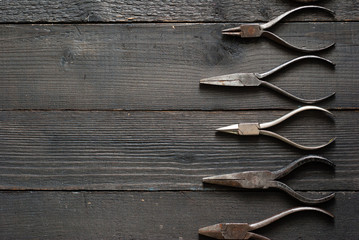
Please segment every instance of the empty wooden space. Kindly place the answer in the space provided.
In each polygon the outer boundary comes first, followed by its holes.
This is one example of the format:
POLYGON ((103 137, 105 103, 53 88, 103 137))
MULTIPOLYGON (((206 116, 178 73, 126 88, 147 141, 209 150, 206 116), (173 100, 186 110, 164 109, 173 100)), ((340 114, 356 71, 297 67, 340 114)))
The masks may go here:
POLYGON ((290 0, 161 1, 113 0, 62 1, 16 1, 2 0, 0 7, 0 239, 153 239, 166 240, 209 239, 198 235, 198 228, 222 222, 256 222, 290 208, 303 205, 281 191, 271 190, 241 190, 202 183, 202 177, 251 170, 276 170, 307 154, 317 154, 332 160, 336 165, 335 169, 315 163, 302 166, 283 179, 286 184, 305 196, 322 196, 336 191, 336 198, 318 206, 335 214, 334 221, 320 214, 308 212, 294 214, 256 232, 273 239, 357 239, 359 235, 357 224, 359 220, 359 149, 359 86, 357 77, 359 73, 359 6, 356 1, 326 0, 317 3, 336 11, 335 17, 319 11, 303 11, 284 20, 270 30, 294 44, 312 48, 336 42, 335 48, 316 54, 335 62, 335 68, 319 60, 307 60, 294 64, 265 80, 303 98, 317 98, 336 92, 334 97, 318 104, 334 113, 334 119, 317 111, 304 112, 271 129, 301 144, 316 145, 337 137, 336 141, 324 149, 312 152, 298 150, 278 140, 264 136, 243 137, 215 132, 217 128, 241 122, 264 122, 276 119, 301 105, 266 88, 242 88, 199 86, 199 80, 206 77, 239 72, 265 72, 302 54, 287 49, 265 38, 244 40, 222 36, 221 29, 251 22, 264 22, 300 5, 290 0))
MULTIPOLYGON (((106 0, 98 1, 94 0, 78 1, 67 1, 63 0, 47 1, 43 0, 33 1, 20 0, 16 1, 4 0, 0 4, 0 9, 3 13, 0 17, 0 22, 9 22, 13 23, 24 22, 52 22, 56 23, 87 22, 99 22, 103 23, 110 22, 229 22, 238 21, 242 22, 267 21, 290 9, 301 5, 291 0, 273 0, 267 3, 260 0, 228 0, 220 1, 216 0, 202 1, 177 0, 169 1, 155 0, 151 1, 131 0, 106 0)), ((335 21, 359 21, 358 15, 359 9, 357 1, 347 0, 335 1, 333 0, 323 0, 320 4, 336 11, 335 21)), ((328 20, 327 14, 317 13, 313 16, 304 13, 295 19, 303 21, 311 19, 320 20, 328 20)))

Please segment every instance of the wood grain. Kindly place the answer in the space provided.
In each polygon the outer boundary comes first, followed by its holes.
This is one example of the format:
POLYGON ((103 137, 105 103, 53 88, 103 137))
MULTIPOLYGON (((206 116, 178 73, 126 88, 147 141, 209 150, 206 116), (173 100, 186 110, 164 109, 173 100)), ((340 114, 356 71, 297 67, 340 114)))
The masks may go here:
MULTIPOLYGON (((221 222, 255 222, 301 204, 284 193, 272 190, 248 191, 202 184, 201 179, 206 176, 249 170, 276 170, 307 154, 266 136, 245 138, 216 133, 213 129, 240 122, 271 121, 299 105, 267 89, 242 89, 198 86, 201 78, 237 72, 264 72, 300 55, 265 39, 239 39, 222 37, 221 30, 245 22, 264 22, 300 5, 289 0, 262 0, 155 1, 124 0, 48 1, 44 0, 24 1, 0 0, 0 107, 0 239, 148 239, 209 240, 197 235, 198 228, 221 222)), ((340 1, 330 0, 318 3, 335 11, 335 18, 319 11, 304 11, 286 19, 271 30, 295 45, 313 48, 336 42, 335 48, 317 54, 336 62, 336 69, 317 61, 308 61, 297 64, 266 80, 303 98, 322 97, 336 90, 337 96, 319 105, 332 110, 337 118, 333 121, 325 115, 314 112, 303 113, 272 130, 303 144, 320 144, 336 136, 335 144, 314 153, 331 159, 337 165, 335 170, 320 164, 307 164, 281 180, 307 197, 317 197, 336 192, 336 198, 320 206, 336 215, 335 222, 319 214, 307 212, 295 214, 255 232, 273 239, 357 239, 359 208, 358 139, 359 67, 359 6, 357 1, 347 0, 340 1)))
MULTIPOLYGON (((262 194, 245 192, 237 195, 232 192, 42 192, 14 192, 0 192, 1 205, 0 212, 0 238, 6 239, 140 239, 176 240, 181 239, 208 239, 197 236, 198 228, 222 222, 242 222, 253 223, 298 205, 294 202, 282 198, 274 193, 269 193, 264 198, 262 194)), ((335 200, 320 206, 336 215, 334 221, 326 216, 313 212, 296 213, 255 232, 276 240, 299 239, 355 239, 359 235, 357 224, 359 194, 355 192, 338 192, 335 200)))
MULTIPOLYGON (((254 137, 241 137, 233 135, 216 133, 216 128, 240 122, 263 122, 273 120, 287 113, 287 111, 233 111, 229 112, 181 111, 158 112, 146 111, 99 111, 86 112, 58 111, 43 112, 23 111, 2 111, 0 115, 0 188, 6 190, 12 189, 63 190, 190 190, 203 189, 201 179, 206 176, 249 170, 276 170, 309 152, 300 151, 277 140, 266 136, 254 137)), ((359 133, 358 125, 358 111, 334 111, 336 118, 334 123, 325 114, 308 111, 271 129, 299 143, 310 145, 322 144, 333 137, 338 137, 336 143, 325 149, 315 152, 334 161, 337 165, 335 172, 331 169, 320 164, 310 164, 293 173, 284 181, 297 190, 359 190, 358 165, 359 148, 357 137, 359 133)), ((205 186, 206 190, 215 189, 222 190, 222 187, 205 186)))
MULTIPOLYGON (((267 21, 291 9, 300 5, 289 0, 273 0, 270 2, 264 2, 260 0, 255 0, 251 1, 247 0, 240 1, 232 0, 227 0, 221 1, 217 0, 201 1, 178 0, 166 1, 157 0, 151 1, 143 1, 137 0, 133 1, 123 0, 118 1, 110 0, 95 1, 97 0, 75 1, 58 0, 50 1, 40 0, 32 1, 18 0, 20 1, 2 0, 0 3, 0 22, 6 23, 13 22, 51 22, 55 23, 72 22, 176 22, 223 22, 240 21, 244 22, 263 21, 267 21)), ((333 10, 336 12, 335 21, 359 21, 359 11, 357 1, 346 0, 336 1, 321 1, 320 4, 333 10)), ((292 19, 304 21, 307 20, 326 20, 332 21, 333 18, 331 18, 319 11, 311 11, 313 12, 302 13, 292 19)))
MULTIPOLYGON (((199 86, 199 80, 202 78, 237 72, 265 72, 299 55, 295 52, 291 52, 266 39, 243 41, 221 37, 221 29, 235 25, 211 24, 140 24, 100 25, 0 25, 1 40, 0 55, 0 109, 6 110, 21 109, 69 109, 92 110, 117 109, 134 110, 196 110, 287 109, 295 108, 299 104, 266 88, 232 88, 199 86)), ((326 64, 318 61, 307 61, 297 64, 275 75, 267 80, 298 96, 306 98, 317 98, 325 96, 335 91, 337 96, 321 104, 327 108, 353 109, 358 107, 359 84, 356 78, 359 74, 358 33, 359 22, 351 23, 297 23, 283 24, 274 31, 292 43, 312 47, 319 45, 325 45, 333 41, 337 43, 335 48, 321 54, 337 64, 335 70, 326 64)))

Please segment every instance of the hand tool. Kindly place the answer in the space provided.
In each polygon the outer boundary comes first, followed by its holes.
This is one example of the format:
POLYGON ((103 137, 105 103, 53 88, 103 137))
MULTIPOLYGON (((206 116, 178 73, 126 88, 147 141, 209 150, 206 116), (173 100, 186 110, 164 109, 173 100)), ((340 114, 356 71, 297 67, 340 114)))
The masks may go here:
POLYGON ((252 231, 261 228, 270 224, 286 216, 296 212, 305 211, 315 211, 320 212, 334 218, 334 215, 329 212, 319 208, 309 207, 296 207, 298 208, 293 208, 256 223, 251 224, 245 223, 221 223, 205 227, 199 229, 199 234, 216 239, 246 240, 247 239, 270 240, 270 239, 262 235, 257 234, 250 231, 252 231))
POLYGON ((273 33, 265 30, 274 25, 287 16, 291 14, 300 10, 307 9, 315 9, 322 10, 334 15, 333 11, 324 7, 312 5, 308 5, 306 6, 302 6, 291 10, 284 13, 270 21, 266 23, 261 24, 257 23, 249 24, 243 24, 238 27, 231 28, 222 30, 222 34, 226 35, 237 36, 244 38, 252 38, 264 36, 272 40, 277 43, 292 49, 303 52, 313 52, 325 50, 335 45, 335 42, 325 47, 315 49, 301 48, 295 46, 289 43, 273 33))
POLYGON ((270 136, 278 139, 300 149, 305 150, 314 150, 322 148, 330 144, 335 141, 335 137, 328 142, 322 145, 316 146, 305 146, 294 142, 278 134, 264 129, 266 129, 276 125, 280 123, 294 115, 300 112, 310 110, 315 110, 322 111, 329 114, 329 116, 332 116, 332 113, 325 109, 319 107, 313 106, 304 106, 292 111, 285 115, 273 121, 264 123, 242 123, 231 125, 224 127, 216 129, 217 131, 229 133, 239 135, 261 135, 259 134, 270 136))
POLYGON ((327 96, 322 98, 316 99, 311 99, 311 100, 300 98, 266 81, 262 81, 263 78, 267 77, 276 72, 288 66, 289 65, 304 59, 318 59, 328 63, 335 67, 335 64, 329 60, 324 58, 312 55, 308 55, 306 56, 298 57, 279 66, 262 74, 258 73, 237 73, 207 78, 200 80, 200 84, 205 84, 223 86, 246 87, 251 87, 264 86, 273 90, 287 97, 302 103, 311 104, 319 102, 329 98, 335 95, 335 92, 334 92, 327 96))
POLYGON ((306 156, 295 161, 283 168, 273 172, 265 170, 266 171, 250 171, 235 173, 214 176, 208 177, 203 178, 203 182, 206 183, 221 185, 240 188, 245 189, 261 189, 276 188, 284 191, 293 197, 302 202, 308 204, 317 204, 325 202, 335 197, 335 193, 332 193, 327 196, 321 198, 315 199, 309 198, 302 195, 298 193, 285 184, 281 182, 276 180, 281 178, 287 175, 295 169, 304 164, 311 162, 318 162, 326 164, 332 167, 336 167, 334 163, 327 159, 319 156, 309 155, 311 156, 306 156))

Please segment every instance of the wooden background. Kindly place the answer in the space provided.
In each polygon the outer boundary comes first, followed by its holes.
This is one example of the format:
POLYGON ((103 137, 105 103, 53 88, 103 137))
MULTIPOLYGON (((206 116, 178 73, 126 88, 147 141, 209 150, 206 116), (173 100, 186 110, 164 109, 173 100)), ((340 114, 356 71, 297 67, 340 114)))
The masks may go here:
MULTIPOLYGON (((214 129, 241 121, 270 121, 296 108, 300 105, 265 88, 243 89, 198 86, 201 78, 236 72, 263 72, 300 55, 265 39, 242 40, 222 37, 221 30, 245 22, 267 21, 280 14, 299 5, 289 0, 224 0, 194 1, 184 0, 166 1, 96 0, 78 1, 56 0, 17 1, 1 0, 0 6, 0 239, 179 239, 208 239, 197 235, 198 228, 221 222, 255 222, 290 208, 303 205, 280 191, 245 191, 202 184, 201 179, 206 176, 249 170, 275 170, 306 154, 274 139, 265 136, 243 138, 216 133, 214 129)), ((298 46, 316 47, 336 42, 335 48, 319 54, 337 63, 335 69, 319 61, 304 61, 269 78, 271 82, 301 97, 320 97, 336 91, 335 97, 318 105, 331 110, 337 118, 333 121, 323 114, 313 112, 303 113, 272 129, 302 144, 320 144, 336 136, 335 145, 313 153, 327 157, 337 164, 335 171, 319 164, 307 164, 283 179, 288 185, 308 196, 317 196, 337 191, 336 199, 319 206, 336 214, 334 222, 321 214, 308 212, 295 214, 255 232, 274 239, 359 239, 359 158, 358 124, 359 90, 359 3, 351 0, 329 0, 318 3, 335 11, 335 18, 321 12, 306 11, 288 18, 271 30, 298 46)))

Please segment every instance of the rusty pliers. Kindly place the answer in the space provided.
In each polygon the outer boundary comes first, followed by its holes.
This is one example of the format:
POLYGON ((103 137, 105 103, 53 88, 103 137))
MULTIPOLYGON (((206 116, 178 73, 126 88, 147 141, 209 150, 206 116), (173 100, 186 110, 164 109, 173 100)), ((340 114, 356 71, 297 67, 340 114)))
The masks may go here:
POLYGON ((226 35, 237 36, 244 38, 251 38, 264 36, 274 41, 275 42, 292 49, 303 52, 312 52, 321 51, 329 48, 335 45, 335 42, 325 47, 316 49, 299 48, 289 43, 273 33, 265 30, 271 27, 290 14, 303 9, 318 9, 323 10, 333 15, 335 13, 331 10, 320 6, 310 5, 307 6, 302 6, 291 10, 286 12, 270 21, 266 23, 260 24, 256 23, 250 24, 243 24, 238 27, 226 29, 222 30, 222 34, 226 35))
POLYGON ((256 223, 251 224, 245 223, 221 223, 205 227, 199 229, 199 234, 209 237, 217 239, 245 240, 250 239, 266 240, 270 240, 270 239, 262 235, 257 234, 250 231, 252 231, 264 227, 282 218, 293 213, 303 211, 315 211, 320 212, 333 218, 335 216, 329 212, 319 208, 309 207, 296 207, 298 208, 293 208, 256 223))
POLYGON ((298 193, 285 184, 277 180, 287 175, 295 169, 304 164, 311 162, 318 162, 326 164, 332 167, 336 167, 334 163, 327 159, 319 156, 310 155, 299 159, 293 162, 287 166, 283 168, 273 172, 265 170, 266 171, 250 171, 235 173, 214 176, 208 177, 203 178, 203 182, 206 183, 221 185, 240 188, 245 189, 261 189, 276 188, 284 191, 288 194, 300 201, 307 204, 317 204, 325 202, 335 197, 335 193, 332 193, 324 197, 315 199, 309 198, 302 195, 298 193))
POLYGON ((294 142, 276 133, 264 129, 269 128, 278 124, 282 122, 296 114, 303 111, 310 110, 316 110, 325 112, 332 116, 332 113, 325 109, 319 107, 313 106, 305 106, 292 111, 285 115, 273 121, 264 123, 242 123, 231 125, 224 127, 216 129, 217 131, 234 134, 239 135, 264 135, 273 137, 278 139, 300 149, 305 150, 314 150, 325 147, 335 141, 335 137, 328 142, 324 144, 317 146, 305 146, 294 142))
POLYGON ((264 86, 277 92, 287 97, 295 100, 302 103, 309 104, 313 104, 322 101, 331 97, 335 95, 335 92, 334 92, 327 96, 322 98, 316 99, 306 99, 300 98, 266 81, 261 80, 293 63, 306 59, 316 59, 321 60, 335 66, 335 64, 329 60, 324 58, 313 55, 306 55, 308 56, 303 56, 296 58, 281 65, 267 72, 263 73, 237 73, 207 78, 200 80, 200 84, 216 85, 221 86, 246 87, 264 86))

